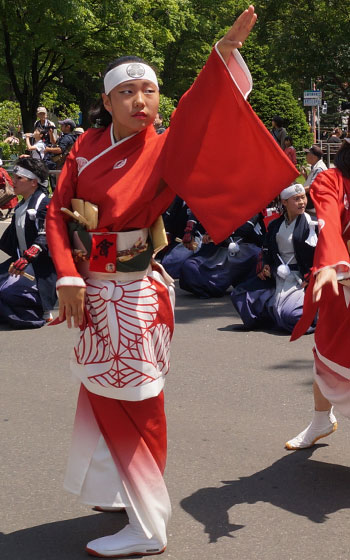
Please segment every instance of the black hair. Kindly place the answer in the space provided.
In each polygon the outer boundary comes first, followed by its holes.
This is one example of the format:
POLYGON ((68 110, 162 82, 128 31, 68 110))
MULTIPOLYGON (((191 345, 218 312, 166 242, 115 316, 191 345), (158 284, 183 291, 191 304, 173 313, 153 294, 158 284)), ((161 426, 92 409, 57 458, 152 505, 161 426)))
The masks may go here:
POLYGON ((350 143, 345 140, 344 139, 342 144, 335 156, 334 163, 337 169, 342 173, 345 178, 350 178, 350 143))
POLYGON ((45 134, 45 131, 41 128, 40 127, 36 127, 34 131, 34 133, 37 129, 38 130, 42 138, 45 134))
POLYGON ((293 144, 293 141, 291 136, 287 135, 285 138, 285 142, 286 140, 290 141, 291 145, 293 144))
POLYGON ((276 124, 278 128, 279 128, 283 127, 284 121, 281 116, 275 115, 276 116, 272 117, 272 122, 273 120, 276 124))
POLYGON ((30 171, 36 175, 39 179, 39 184, 45 187, 45 184, 47 180, 49 173, 47 168, 43 161, 38 159, 34 159, 33 157, 23 157, 18 159, 15 163, 14 167, 19 166, 30 171))
MULTIPOLYGON (((95 125, 106 127, 112 122, 112 116, 105 108, 101 97, 92 107, 89 112, 89 119, 92 124, 95 125)), ((114 68, 123 64, 135 62, 149 65, 145 60, 137 56, 130 55, 126 55, 118 58, 108 64, 106 68, 104 73, 104 77, 108 72, 114 68)))

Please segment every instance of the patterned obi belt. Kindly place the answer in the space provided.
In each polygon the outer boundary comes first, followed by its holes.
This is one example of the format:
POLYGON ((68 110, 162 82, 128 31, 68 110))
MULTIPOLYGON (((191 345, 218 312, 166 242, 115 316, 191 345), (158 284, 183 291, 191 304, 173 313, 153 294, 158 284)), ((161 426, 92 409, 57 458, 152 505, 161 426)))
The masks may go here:
POLYGON ((121 281, 126 274, 125 280, 133 278, 139 278, 143 276, 149 268, 154 249, 151 237, 147 228, 126 232, 89 232, 81 228, 75 228, 70 233, 71 237, 73 257, 79 272, 83 277, 97 277, 107 279, 115 278, 117 274, 121 281))

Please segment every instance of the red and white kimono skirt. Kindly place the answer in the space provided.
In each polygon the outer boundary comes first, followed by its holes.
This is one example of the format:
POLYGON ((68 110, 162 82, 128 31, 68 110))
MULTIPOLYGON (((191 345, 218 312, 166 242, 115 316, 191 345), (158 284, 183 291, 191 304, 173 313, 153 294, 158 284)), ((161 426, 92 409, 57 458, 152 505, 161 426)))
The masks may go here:
POLYGON ((168 367, 169 345, 173 327, 173 317, 168 289, 159 271, 149 269, 135 275, 80 274, 73 261, 66 223, 61 207, 70 207, 72 198, 80 198, 96 204, 99 209, 99 230, 118 232, 118 250, 125 248, 124 241, 131 246, 130 233, 146 238, 147 230, 168 206, 176 193, 184 198, 214 240, 219 242, 261 209, 296 177, 296 170, 245 100, 251 88, 250 74, 238 52, 233 53, 228 67, 215 48, 199 76, 180 102, 168 130, 159 136, 152 127, 119 142, 115 142, 112 125, 104 129, 90 129, 77 140, 68 156, 48 211, 47 238, 58 276, 57 285, 87 286, 86 319, 71 367, 82 383, 65 486, 79 495, 84 502, 107 506, 132 505, 146 533, 165 542, 165 529, 170 513, 170 503, 163 479, 166 451, 166 431, 162 391, 168 367))
POLYGON ((312 290, 314 282, 314 276, 307 290, 304 306, 303 316, 296 326, 292 336, 292 341, 302 335, 311 323, 318 309, 319 315, 315 335, 314 357, 315 361, 315 379, 318 384, 323 395, 346 416, 350 418, 350 354, 349 350, 350 338, 350 278, 350 259, 349 255, 350 249, 350 179, 345 179, 338 169, 330 169, 319 174, 312 185, 311 194, 316 209, 319 225, 319 236, 314 259, 313 274, 327 267, 335 268, 339 277, 345 278, 344 283, 338 283, 339 291, 339 296, 334 295, 330 286, 326 286, 322 291, 322 296, 319 304, 313 304, 312 299, 312 290))

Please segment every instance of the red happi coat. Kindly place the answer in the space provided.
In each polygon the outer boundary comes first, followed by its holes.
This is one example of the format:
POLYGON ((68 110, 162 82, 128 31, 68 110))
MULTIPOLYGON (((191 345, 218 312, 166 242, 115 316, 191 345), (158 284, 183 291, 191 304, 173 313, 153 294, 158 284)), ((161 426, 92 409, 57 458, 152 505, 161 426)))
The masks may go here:
MULTIPOLYGON (((11 178, 8 173, 5 169, 0 167, 0 189, 4 189, 5 187, 5 180, 7 180, 12 187, 13 183, 11 178)), ((2 210, 14 208, 18 203, 18 199, 16 195, 14 198, 13 198, 8 202, 2 206, 0 208, 2 210)))
MULTIPOLYGON (((316 210, 319 223, 319 236, 314 259, 313 274, 326 267, 334 267, 341 274, 349 275, 350 269, 350 259, 349 255, 350 247, 350 179, 345 179, 338 169, 330 169, 319 174, 312 185, 311 194, 316 210)), ((318 309, 319 315, 315 335, 315 354, 330 369, 346 378, 350 379, 350 354, 349 350, 350 334, 350 280, 347 286, 338 283, 339 291, 339 296, 334 295, 332 289, 329 285, 323 288, 321 300, 319 304, 312 303, 313 277, 305 297, 303 316, 293 332, 292 341, 303 334, 311 323, 318 309)))
POLYGON ((219 242, 253 215, 259 211, 297 176, 296 170, 253 111, 238 87, 236 81, 246 90, 248 80, 244 63, 237 53, 233 56, 228 68, 215 48, 194 84, 181 100, 167 131, 157 136, 152 126, 120 143, 115 143, 112 125, 106 128, 90 129, 76 141, 65 163, 48 212, 48 243, 59 277, 80 277, 72 258, 65 217, 59 208, 70 207, 71 197, 82 198, 99 206, 99 228, 106 228, 111 231, 123 231, 149 227, 168 206, 176 193, 184 199, 215 241, 219 242), (234 78, 229 71, 232 66, 234 78))

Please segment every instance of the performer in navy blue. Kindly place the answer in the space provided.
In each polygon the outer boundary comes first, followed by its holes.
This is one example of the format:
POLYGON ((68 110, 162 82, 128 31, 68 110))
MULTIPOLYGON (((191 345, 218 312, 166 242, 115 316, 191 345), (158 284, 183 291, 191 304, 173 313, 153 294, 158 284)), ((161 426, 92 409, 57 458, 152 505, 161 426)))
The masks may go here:
POLYGON ((169 243, 168 247, 161 261, 164 268, 174 279, 179 278, 180 270, 183 264, 188 258, 192 257, 195 252, 199 250, 201 243, 201 239, 205 231, 185 202, 177 195, 172 204, 163 215, 164 223, 169 243))
POLYGON ((179 283, 181 288, 201 298, 220 297, 224 296, 229 286, 234 285, 255 274, 257 259, 264 240, 265 228, 262 215, 258 214, 234 232, 232 236, 219 245, 215 245, 207 234, 203 236, 200 250, 184 262, 181 267, 179 277, 179 283))
POLYGON ((247 328, 268 327, 274 327, 291 332, 302 314, 304 298, 304 291, 312 264, 315 247, 317 243, 316 223, 312 221, 309 215, 305 213, 306 201, 305 189, 300 185, 294 184, 282 191, 281 198, 284 209, 284 215, 269 224, 260 265, 257 276, 239 285, 232 291, 231 299, 244 324, 247 328))
POLYGON ((54 307, 56 300, 56 275, 53 263, 49 256, 46 242, 45 223, 47 208, 50 200, 46 194, 47 169, 42 161, 28 157, 19 159, 15 165, 13 173, 14 194, 22 196, 22 200, 16 207, 12 221, 0 239, 0 249, 10 255, 9 259, 0 265, 0 321, 5 322, 16 328, 37 328, 42 326, 52 318, 51 311, 54 307))

